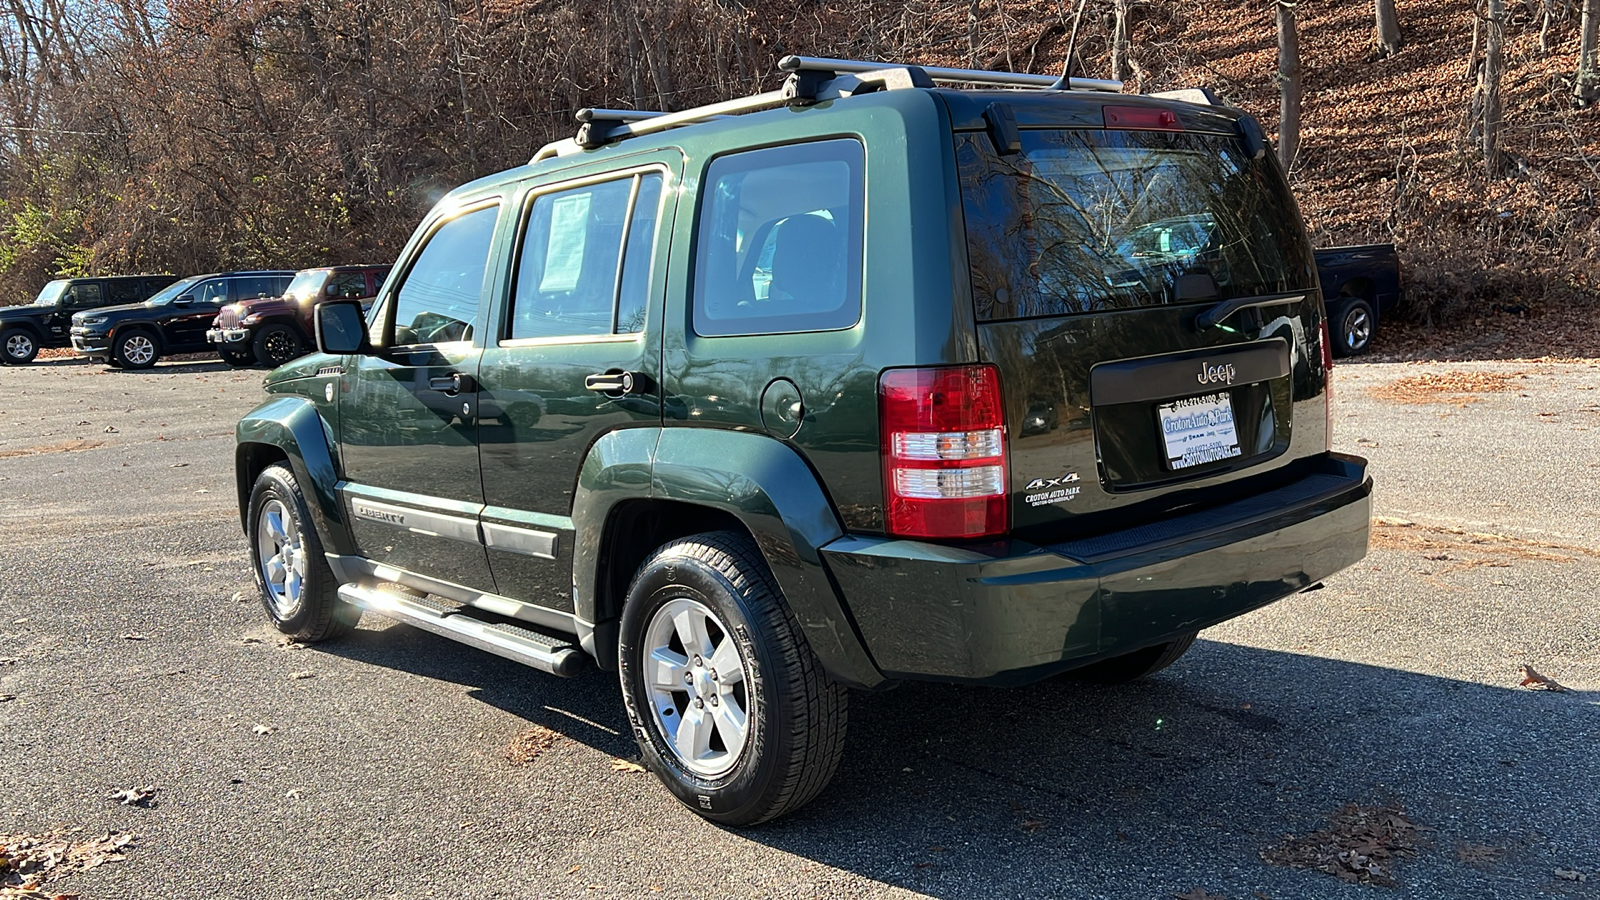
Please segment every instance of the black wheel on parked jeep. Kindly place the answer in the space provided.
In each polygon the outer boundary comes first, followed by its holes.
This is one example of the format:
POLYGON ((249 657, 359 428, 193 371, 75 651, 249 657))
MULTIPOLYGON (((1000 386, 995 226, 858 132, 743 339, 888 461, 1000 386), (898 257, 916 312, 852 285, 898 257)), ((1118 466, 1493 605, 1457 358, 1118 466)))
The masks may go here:
POLYGON ((250 349, 242 347, 234 347, 224 344, 218 347, 219 356, 228 365, 234 367, 245 367, 255 364, 256 360, 254 354, 250 349))
POLYGON ((299 336, 290 326, 280 323, 265 325, 256 335, 254 341, 254 353, 257 361, 268 367, 275 368, 304 354, 305 350, 304 345, 299 336))
POLYGON ((150 332, 137 329, 118 334, 112 342, 112 358, 118 367, 130 370, 149 369, 160 359, 160 352, 156 339, 150 332))
POLYGON ((842 752, 847 716, 847 691, 826 679, 758 550, 746 535, 719 531, 676 541, 657 549, 639 569, 629 590, 620 625, 619 668, 625 707, 646 763, 681 801, 708 819, 728 825, 754 825, 774 818, 810 802, 832 778, 842 752))
POLYGON ((1369 349, 1376 325, 1376 316, 1370 303, 1363 298, 1346 296, 1334 305, 1330 325, 1334 353, 1339 356, 1350 356, 1363 354, 1369 349))
POLYGON ((25 328, 11 328, 0 332, 0 357, 6 363, 20 365, 30 363, 36 356, 39 348, 34 335, 25 328))
POLYGON ((252 555, 254 579, 266 611, 278 630, 302 641, 318 641, 342 636, 355 626, 362 611, 340 599, 337 594, 338 583, 326 561, 303 494, 290 468, 281 463, 269 466, 257 477, 248 506, 248 538, 252 555))
POLYGON ((1104 660, 1066 673, 1072 679, 1110 684, 1130 682, 1155 673, 1169 666, 1184 654, 1193 645, 1198 632, 1191 632, 1167 642, 1104 660))

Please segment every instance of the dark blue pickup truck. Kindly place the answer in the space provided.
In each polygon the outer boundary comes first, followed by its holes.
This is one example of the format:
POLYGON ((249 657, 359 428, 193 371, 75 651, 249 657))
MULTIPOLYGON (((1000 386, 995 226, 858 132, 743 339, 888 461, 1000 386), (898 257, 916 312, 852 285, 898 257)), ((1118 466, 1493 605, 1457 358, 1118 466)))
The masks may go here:
POLYGON ((1392 243, 1317 249, 1315 255, 1335 355, 1343 356, 1359 355, 1368 351, 1379 320, 1394 309, 1401 296, 1398 256, 1392 243))

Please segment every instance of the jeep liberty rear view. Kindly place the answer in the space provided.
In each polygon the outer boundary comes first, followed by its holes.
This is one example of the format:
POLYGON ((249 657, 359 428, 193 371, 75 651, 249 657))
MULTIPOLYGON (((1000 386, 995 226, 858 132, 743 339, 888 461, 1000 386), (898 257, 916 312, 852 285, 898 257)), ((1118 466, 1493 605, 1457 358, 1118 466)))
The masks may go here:
POLYGON ((274 625, 302 641, 337 638, 370 610, 559 676, 594 667, 614 673, 645 764, 691 809, 722 824, 754 825, 801 807, 825 788, 842 755, 848 692, 915 680, 1010 685, 1059 676, 1130 681, 1172 664, 1204 628, 1312 587, 1366 554, 1371 487, 1362 459, 1330 452, 1330 348, 1311 251, 1288 186, 1253 118, 1211 103, 1121 93, 1114 82, 789 56, 783 89, 673 114, 585 109, 576 137, 544 147, 530 163, 456 189, 421 222, 372 306, 329 300, 316 309, 318 350, 267 375, 267 399, 237 425, 237 490, 259 590, 274 625))

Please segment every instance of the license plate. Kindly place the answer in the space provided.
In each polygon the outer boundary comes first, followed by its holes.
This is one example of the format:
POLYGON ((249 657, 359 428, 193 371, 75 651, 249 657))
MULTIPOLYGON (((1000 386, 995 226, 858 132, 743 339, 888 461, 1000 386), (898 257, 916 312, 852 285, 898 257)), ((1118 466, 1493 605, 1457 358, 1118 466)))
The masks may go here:
POLYGON ((1242 455, 1238 439, 1230 397, 1226 392, 1177 401, 1157 406, 1169 469, 1179 470, 1242 455))

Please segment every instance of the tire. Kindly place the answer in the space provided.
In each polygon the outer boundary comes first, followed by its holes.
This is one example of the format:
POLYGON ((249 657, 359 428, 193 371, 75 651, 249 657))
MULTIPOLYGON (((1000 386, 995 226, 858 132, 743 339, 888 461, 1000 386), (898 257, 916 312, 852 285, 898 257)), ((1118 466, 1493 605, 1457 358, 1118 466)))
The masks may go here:
POLYGON ((1153 674, 1171 665, 1192 646, 1197 636, 1197 632, 1191 632, 1164 643, 1100 661, 1066 673, 1072 679, 1108 684, 1115 684, 1131 682, 1153 674))
POLYGON ((268 466, 257 478, 249 498, 247 530, 252 559, 252 573, 265 610, 277 629, 298 641, 313 642, 336 638, 355 628, 362 611, 338 598, 338 583, 328 565, 303 494, 291 470, 281 463, 268 466))
POLYGON ((1348 296, 1334 307, 1335 312, 1330 322, 1331 335, 1334 340, 1333 350, 1335 355, 1345 357, 1363 354, 1369 350, 1377 324, 1377 318, 1372 306, 1366 299, 1348 296))
POLYGON ((129 370, 141 370, 153 367, 159 359, 161 354, 157 340, 153 334, 140 328, 116 335, 113 341, 111 356, 116 366, 129 370))
POLYGON ((275 368, 304 354, 305 346, 299 335, 290 326, 280 323, 265 325, 256 334, 253 344, 255 359, 261 364, 270 368, 275 368))
POLYGON ((32 362, 36 356, 39 348, 37 340, 32 332, 24 328, 10 328, 0 332, 0 357, 3 357, 3 362, 9 364, 24 365, 32 362))
POLYGON ((255 354, 249 349, 232 347, 226 344, 219 344, 218 349, 219 355, 224 362, 232 367, 246 367, 256 364, 255 354))
POLYGON ((842 753, 847 717, 847 691, 826 678, 784 601, 762 557, 748 537, 732 532, 715 532, 675 541, 656 550, 639 569, 628 592, 619 632, 619 675, 626 711, 646 764, 678 799, 705 818, 727 825, 748 826, 775 819, 808 803, 830 782, 842 753))

